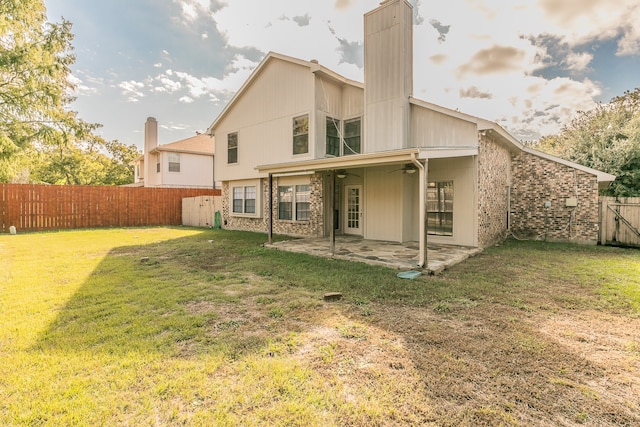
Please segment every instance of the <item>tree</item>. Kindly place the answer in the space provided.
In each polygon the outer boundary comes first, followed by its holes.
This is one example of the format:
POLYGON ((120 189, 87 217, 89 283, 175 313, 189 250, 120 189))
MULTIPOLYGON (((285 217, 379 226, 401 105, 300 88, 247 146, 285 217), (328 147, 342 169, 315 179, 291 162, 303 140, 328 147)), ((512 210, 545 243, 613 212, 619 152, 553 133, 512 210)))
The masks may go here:
POLYGON ((592 168, 604 171, 618 176, 606 194, 623 197, 640 196, 640 87, 632 91, 626 91, 624 95, 615 97, 609 104, 598 104, 594 110, 582 111, 567 125, 562 130, 560 134, 542 138, 537 147, 541 150, 592 168))
MULTIPOLYGON (((107 143, 93 133, 101 125, 88 123, 78 118, 77 113, 66 108, 75 99, 69 95, 74 88, 69 79, 75 58, 73 54, 71 23, 63 19, 61 23, 47 23, 46 9, 42 0, 0 0, 0 181, 29 181, 74 184, 94 184, 121 183, 126 174, 122 170, 104 182, 99 178, 114 174, 114 166, 104 155, 119 142, 107 143), (99 171, 111 168, 110 174, 99 171)), ((117 167, 129 167, 128 163, 117 167)))

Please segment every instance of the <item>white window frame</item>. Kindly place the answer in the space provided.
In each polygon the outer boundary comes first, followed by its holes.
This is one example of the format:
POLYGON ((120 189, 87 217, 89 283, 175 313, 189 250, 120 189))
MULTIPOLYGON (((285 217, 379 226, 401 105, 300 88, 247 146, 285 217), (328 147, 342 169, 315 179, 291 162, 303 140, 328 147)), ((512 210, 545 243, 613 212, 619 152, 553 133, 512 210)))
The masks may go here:
POLYGON ((363 123, 362 116, 357 116, 346 119, 344 119, 341 124, 342 125, 341 146, 341 156, 350 155, 361 154, 363 151, 363 140, 362 136, 363 130, 363 123), (360 122, 360 132, 359 136, 360 146, 360 151, 357 153, 351 152, 351 150, 346 148, 346 139, 344 130, 347 123, 352 122, 357 120, 360 122))
POLYGON ((454 202, 455 196, 453 180, 428 181, 427 196, 427 234, 432 236, 445 237, 453 237, 455 224, 454 219, 454 202), (435 226, 429 225, 432 217, 439 225, 435 226), (441 225, 444 223, 448 224, 450 220, 450 227, 441 225), (450 198, 445 197, 450 194, 450 198))
POLYGON ((238 164, 239 158, 239 135, 237 131, 233 132, 229 132, 227 135, 227 164, 231 165, 238 164), (230 142, 229 140, 231 135, 235 135, 235 147, 233 147, 233 148, 229 146, 230 142), (233 161, 229 161, 231 160, 229 154, 233 149, 235 153, 235 160, 233 161))
POLYGON ((279 182, 277 192, 277 220, 283 222, 308 223, 311 221, 311 182, 286 182, 279 182), (281 215, 282 211, 281 207, 281 203, 291 203, 291 218, 282 218, 281 215), (289 188, 291 192, 291 201, 281 202, 281 188, 289 188), (301 212, 308 212, 308 218, 300 218, 301 212), (308 204, 308 209, 304 210, 300 209, 302 203, 308 204))
POLYGON ((181 158, 180 153, 172 152, 168 152, 168 172, 173 173, 180 173, 181 169, 181 158), (175 169, 177 164, 177 170, 172 170, 172 164, 174 169, 175 169), (175 161, 177 158, 177 162, 175 161))
POLYGON ((339 157, 358 154, 362 154, 362 116, 356 116, 345 119, 338 119, 327 114, 325 121, 325 155, 332 157, 339 157), (347 143, 345 135, 345 128, 348 123, 358 121, 360 122, 360 134, 358 135, 360 144, 360 152, 354 152, 349 148, 347 148, 347 143), (328 146, 327 142, 328 138, 327 129, 330 125, 331 122, 336 127, 339 147, 337 154, 332 153, 328 153, 328 146))
POLYGON ((229 213, 231 216, 244 217, 261 217, 262 186, 260 180, 253 180, 249 181, 240 181, 230 182, 229 187, 229 213), (254 200, 254 212, 247 211, 247 200, 254 200), (239 200, 241 211, 234 211, 236 202, 239 200), (246 197, 251 194, 253 191, 256 197, 253 199, 246 197), (236 198, 234 197, 239 194, 242 198, 236 198))
POLYGON ((296 156, 308 155, 311 150, 310 144, 311 128, 311 117, 309 113, 305 113, 293 117, 291 122, 292 136, 291 142, 292 154, 296 156), (307 118, 307 133, 303 133, 295 134, 295 127, 296 119, 307 118), (306 134, 306 151, 302 152, 296 152, 296 142, 295 144, 296 137, 302 136, 306 134))

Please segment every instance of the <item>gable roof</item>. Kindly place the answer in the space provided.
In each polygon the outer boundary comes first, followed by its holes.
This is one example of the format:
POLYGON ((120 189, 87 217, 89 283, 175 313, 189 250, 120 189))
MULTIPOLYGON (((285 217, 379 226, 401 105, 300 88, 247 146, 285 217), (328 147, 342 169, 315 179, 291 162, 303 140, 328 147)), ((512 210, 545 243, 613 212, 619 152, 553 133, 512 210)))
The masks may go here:
MULTIPOLYGON (((454 110, 409 96, 409 103, 420 107, 425 108, 456 118, 476 124, 479 132, 486 132, 496 136, 499 142, 512 152, 518 152, 523 151, 533 155, 577 169, 596 176, 600 188, 606 188, 617 176, 591 168, 527 147, 504 129, 498 123, 454 110)), ((213 136, 212 132, 217 123, 225 117, 237 101, 259 76, 272 60, 281 60, 309 68, 310 72, 322 76, 342 85, 350 85, 364 90, 364 84, 347 78, 321 65, 315 60, 308 61, 274 52, 269 52, 247 79, 206 131, 207 136, 213 136)), ((156 149, 161 152, 160 147, 167 147, 187 140, 161 146, 156 149)), ((164 151, 181 151, 168 149, 164 151)))
POLYGON ((317 74, 344 85, 350 85, 361 88, 365 88, 362 83, 348 79, 341 75, 321 65, 315 60, 308 61, 274 52, 269 52, 255 69, 212 123, 207 130, 206 133, 213 136, 212 132, 217 123, 225 117, 233 107, 238 99, 242 96, 255 81, 265 68, 274 60, 279 60, 295 64, 309 68, 310 72, 317 74))
POLYGON ((149 152, 154 153, 165 151, 168 152, 177 152, 193 154, 208 155, 214 155, 215 146, 214 142, 214 138, 207 134, 198 134, 195 136, 167 144, 159 145, 149 152))

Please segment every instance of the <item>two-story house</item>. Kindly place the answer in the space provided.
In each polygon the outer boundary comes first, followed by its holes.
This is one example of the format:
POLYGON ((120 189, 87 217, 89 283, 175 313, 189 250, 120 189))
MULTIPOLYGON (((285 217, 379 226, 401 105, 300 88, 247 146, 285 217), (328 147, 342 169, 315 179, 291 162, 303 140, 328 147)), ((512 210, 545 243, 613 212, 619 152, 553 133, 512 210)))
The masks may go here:
POLYGON ((135 182, 134 186, 171 188, 219 188, 216 184, 214 177, 214 155, 215 147, 213 138, 207 134, 197 134, 192 137, 166 144, 158 145, 158 124, 155 118, 149 117, 145 123, 144 153, 133 162, 135 182))
POLYGON ((595 243, 598 236, 598 187, 607 185, 616 177, 528 149, 497 124, 413 98, 413 8, 406 0, 388 0, 364 16, 364 84, 344 78, 313 60, 307 61, 269 52, 207 131, 216 138, 215 177, 222 182, 224 227, 300 236, 334 237, 336 233, 352 234, 375 240, 419 242, 420 257, 423 261, 427 242, 482 247, 503 239, 509 231, 532 237, 544 230, 551 239, 595 243))

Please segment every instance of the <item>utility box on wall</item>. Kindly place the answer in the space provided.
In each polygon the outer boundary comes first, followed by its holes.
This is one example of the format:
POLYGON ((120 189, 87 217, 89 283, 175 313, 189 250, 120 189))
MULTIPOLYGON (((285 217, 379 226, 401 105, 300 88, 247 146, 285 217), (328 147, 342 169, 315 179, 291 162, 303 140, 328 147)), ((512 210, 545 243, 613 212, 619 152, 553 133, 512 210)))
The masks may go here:
POLYGON ((566 201, 566 207, 577 207, 578 201, 577 203, 577 198, 567 198, 566 201))

